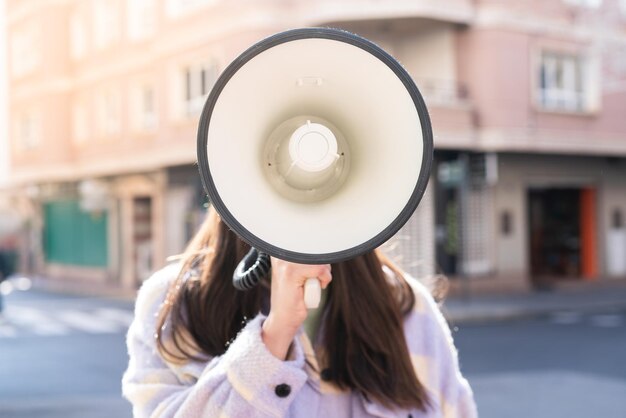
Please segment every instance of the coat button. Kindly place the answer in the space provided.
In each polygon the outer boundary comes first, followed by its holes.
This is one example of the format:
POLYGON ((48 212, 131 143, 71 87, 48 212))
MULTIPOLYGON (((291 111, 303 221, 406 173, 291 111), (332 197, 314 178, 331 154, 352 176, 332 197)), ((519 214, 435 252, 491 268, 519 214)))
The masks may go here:
POLYGON ((275 387, 275 394, 279 397, 284 398, 288 396, 291 392, 291 387, 287 384, 282 383, 284 384, 280 384, 275 387))
POLYGON ((321 371, 320 376, 323 381, 330 381, 332 377, 331 372, 332 371, 328 368, 326 368, 321 371))

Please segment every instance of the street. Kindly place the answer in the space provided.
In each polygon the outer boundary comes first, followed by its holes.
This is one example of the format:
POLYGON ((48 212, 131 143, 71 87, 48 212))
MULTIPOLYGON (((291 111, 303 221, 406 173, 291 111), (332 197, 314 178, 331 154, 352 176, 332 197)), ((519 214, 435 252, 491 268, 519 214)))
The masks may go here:
MULTIPOLYGON (((452 324, 454 337, 460 352, 461 368, 474 389, 481 417, 491 418, 510 417, 584 417, 623 418, 626 414, 626 367, 623 362, 626 351, 626 312, 610 311, 583 313, 564 311, 536 318, 484 324, 452 324)), ((130 407, 120 394, 120 378, 126 366, 125 331, 132 317, 132 304, 113 300, 49 294, 34 290, 15 291, 5 297, 5 313, 0 328, 0 418, 49 417, 131 417, 130 407)))
POLYGON ((526 417, 541 418, 556 417, 581 418, 585 417, 621 418, 626 417, 626 366, 623 361, 626 350, 626 313, 612 311, 595 313, 559 312, 535 319, 513 320, 485 325, 463 325, 453 334, 459 353, 462 370, 473 388, 481 417, 491 418, 502 417, 526 417))
POLYGON ((0 418, 36 418, 131 417, 130 405, 121 397, 120 379, 127 362, 125 343, 125 332, 132 318, 132 304, 102 299, 48 294, 32 290, 28 291, 14 291, 4 298, 5 307, 4 318, 0 325, 0 418))

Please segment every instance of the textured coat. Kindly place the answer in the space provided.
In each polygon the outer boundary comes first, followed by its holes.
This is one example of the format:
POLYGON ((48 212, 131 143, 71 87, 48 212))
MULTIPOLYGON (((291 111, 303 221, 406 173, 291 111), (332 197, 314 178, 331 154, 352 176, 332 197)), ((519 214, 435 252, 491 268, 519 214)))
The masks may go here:
POLYGON ((247 324, 223 355, 201 362, 193 361, 182 364, 168 363, 157 351, 155 334, 159 312, 163 305, 168 288, 179 272, 180 265, 171 265, 156 273, 142 286, 137 299, 134 320, 129 330, 127 340, 130 362, 122 381, 124 396, 133 404, 134 417, 189 417, 244 418, 288 417, 292 418, 329 417, 457 417, 470 418, 478 416, 470 387, 461 374, 449 327, 428 291, 417 281, 408 279, 416 295, 415 307, 405 320, 404 329, 412 361, 418 377, 428 392, 430 403, 429 411, 395 409, 390 410, 351 391, 343 391, 320 378, 314 353, 305 332, 300 332, 294 342, 288 361, 281 361, 268 351, 261 338, 261 327, 265 318, 261 313, 247 324))

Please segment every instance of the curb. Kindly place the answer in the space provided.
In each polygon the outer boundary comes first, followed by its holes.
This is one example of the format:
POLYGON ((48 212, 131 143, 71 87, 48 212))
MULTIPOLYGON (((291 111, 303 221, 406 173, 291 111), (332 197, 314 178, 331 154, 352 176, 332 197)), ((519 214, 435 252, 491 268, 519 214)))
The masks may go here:
MULTIPOLYGON (((134 303, 136 298, 137 290, 131 289, 123 289, 116 287, 108 286, 100 284, 92 284, 80 282, 55 280, 39 277, 27 277, 30 281, 30 288, 34 290, 53 293, 62 295, 101 298, 125 302, 134 303)), ((6 280, 19 279, 16 275, 6 280)))
POLYGON ((626 310, 626 300, 619 302, 614 301, 591 303, 584 305, 558 305, 537 307, 533 308, 525 307, 520 307, 484 306, 479 309, 469 308, 469 310, 464 310, 462 305, 450 309, 443 304, 442 311, 445 318, 452 324, 473 324, 499 322, 504 322, 514 320, 536 318, 560 312, 569 311, 573 311, 583 313, 597 313, 620 310, 626 310))

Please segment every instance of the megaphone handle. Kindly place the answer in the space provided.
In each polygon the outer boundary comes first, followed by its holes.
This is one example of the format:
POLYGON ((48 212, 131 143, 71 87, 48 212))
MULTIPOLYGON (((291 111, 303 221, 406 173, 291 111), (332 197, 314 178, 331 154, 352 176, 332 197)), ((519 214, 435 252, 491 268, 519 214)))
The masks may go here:
POLYGON ((321 287, 319 279, 315 277, 311 277, 306 279, 304 287, 304 300, 305 304, 308 309, 314 309, 318 308, 320 303, 321 297, 321 287))

